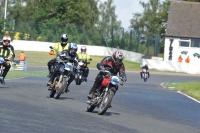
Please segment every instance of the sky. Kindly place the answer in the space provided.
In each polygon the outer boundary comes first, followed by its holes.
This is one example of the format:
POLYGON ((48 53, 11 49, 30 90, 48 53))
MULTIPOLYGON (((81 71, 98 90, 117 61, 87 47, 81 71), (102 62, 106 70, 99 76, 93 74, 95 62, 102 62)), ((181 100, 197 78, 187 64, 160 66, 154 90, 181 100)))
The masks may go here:
MULTIPOLYGON (((125 30, 126 28, 127 30, 130 25, 130 21, 133 17, 133 13, 137 13, 137 12, 141 13, 143 10, 142 6, 139 4, 140 0, 119 0, 114 0, 114 3, 112 3, 116 6, 115 13, 117 16, 117 20, 119 21, 120 19, 121 23, 121 26, 125 28, 125 30)), ((141 0, 142 1, 146 3, 150 0, 141 0)), ((106 1, 108 0, 106 0, 99 0, 103 2, 106 1)))

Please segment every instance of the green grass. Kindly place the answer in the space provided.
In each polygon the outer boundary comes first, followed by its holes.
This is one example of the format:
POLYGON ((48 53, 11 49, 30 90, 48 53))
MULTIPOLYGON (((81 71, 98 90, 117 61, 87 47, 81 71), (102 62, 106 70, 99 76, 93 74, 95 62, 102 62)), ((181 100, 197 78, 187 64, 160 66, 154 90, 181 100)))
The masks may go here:
POLYGON ((48 73, 47 69, 46 71, 36 71, 32 72, 28 71, 12 70, 10 71, 9 71, 6 77, 6 79, 10 79, 22 77, 38 76, 46 76, 48 73))
MULTIPOLYGON (((28 51, 24 51, 24 52, 26 55, 27 67, 30 66, 47 66, 47 62, 52 59, 56 57, 53 55, 49 55, 49 53, 48 52, 44 52, 28 51)), ((129 70, 131 71, 138 70, 136 71, 140 70, 140 63, 138 63, 130 61, 124 60, 124 62, 126 70, 129 70)), ((100 62, 105 56, 91 56, 92 60, 88 67, 91 68, 96 68, 96 64, 100 62)), ((16 57, 16 61, 18 58, 18 56, 21 51, 17 50, 15 51, 16 57)))
POLYGON ((173 84, 175 83, 169 83, 165 85, 168 87, 176 87, 173 89, 178 90, 179 90, 190 96, 192 96, 192 97, 197 99, 200 100, 200 82, 186 82, 184 83, 177 83, 173 84))

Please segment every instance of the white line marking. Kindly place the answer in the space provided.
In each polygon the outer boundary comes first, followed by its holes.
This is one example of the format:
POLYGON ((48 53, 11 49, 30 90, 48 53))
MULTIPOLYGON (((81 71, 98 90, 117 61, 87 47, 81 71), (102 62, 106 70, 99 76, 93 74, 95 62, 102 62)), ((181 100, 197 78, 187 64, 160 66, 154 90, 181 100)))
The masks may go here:
POLYGON ((177 91, 178 93, 183 95, 199 103, 200 103, 200 101, 199 101, 196 99, 186 94, 181 92, 182 91, 177 91))
POLYGON ((164 82, 160 84, 163 88, 167 88, 164 86, 165 82, 164 82))

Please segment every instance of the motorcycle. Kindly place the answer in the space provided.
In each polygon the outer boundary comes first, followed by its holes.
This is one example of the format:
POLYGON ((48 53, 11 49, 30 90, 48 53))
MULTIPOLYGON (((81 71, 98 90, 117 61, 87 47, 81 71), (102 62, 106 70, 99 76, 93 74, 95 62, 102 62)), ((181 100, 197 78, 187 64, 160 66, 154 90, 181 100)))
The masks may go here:
POLYGON ((98 110, 98 114, 101 115, 103 115, 107 110, 107 109, 111 107, 111 103, 114 95, 117 90, 121 80, 121 78, 117 76, 111 76, 110 72, 106 70, 102 71, 103 70, 99 70, 104 73, 104 78, 101 84, 96 90, 96 92, 94 96, 91 100, 87 101, 88 106, 87 107, 87 112, 92 112, 95 108, 99 108, 98 110))
POLYGON ((1 84, 5 84, 3 81, 3 77, 2 76, 5 69, 6 68, 2 65, 6 62, 5 59, 2 57, 0 57, 0 80, 1 84))
MULTIPOLYGON (((64 93, 66 88, 68 84, 68 81, 70 77, 70 73, 73 72, 73 68, 72 63, 71 63, 68 61, 70 57, 68 56, 64 53, 55 52, 57 53, 56 62, 52 69, 52 71, 58 70, 57 71, 57 72, 53 81, 52 85, 49 86, 50 93, 49 97, 50 96, 52 99, 56 93, 55 99, 57 99, 61 96, 60 95, 64 93)), ((50 46, 51 49, 54 49, 52 48, 54 47, 50 46)))
MULTIPOLYGON (((85 68, 86 68, 88 64, 89 64, 91 63, 84 60, 80 59, 78 61, 78 66, 80 66, 76 68, 76 72, 75 79, 76 85, 81 85, 82 82, 85 81, 85 77, 83 77, 85 68)), ((91 61, 93 59, 90 58, 89 60, 91 61)))
POLYGON ((145 83, 147 81, 148 75, 147 70, 146 69, 142 69, 142 77, 145 83))

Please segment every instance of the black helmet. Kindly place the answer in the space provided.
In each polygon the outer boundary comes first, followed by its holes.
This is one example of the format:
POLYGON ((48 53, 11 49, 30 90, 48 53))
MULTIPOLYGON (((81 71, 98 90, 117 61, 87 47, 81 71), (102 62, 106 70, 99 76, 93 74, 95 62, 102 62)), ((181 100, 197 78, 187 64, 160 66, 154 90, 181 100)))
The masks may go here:
POLYGON ((61 37, 61 44, 63 47, 67 45, 68 37, 68 35, 66 34, 62 34, 61 37))

